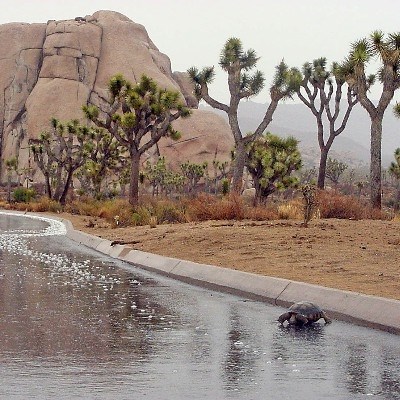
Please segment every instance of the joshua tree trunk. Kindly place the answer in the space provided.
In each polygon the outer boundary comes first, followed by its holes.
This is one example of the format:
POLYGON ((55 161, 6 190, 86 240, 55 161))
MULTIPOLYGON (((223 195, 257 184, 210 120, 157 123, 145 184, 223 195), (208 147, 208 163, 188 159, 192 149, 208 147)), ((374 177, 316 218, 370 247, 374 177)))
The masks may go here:
POLYGON ((11 203, 11 174, 9 173, 7 177, 7 202, 10 203, 11 203))
POLYGON ((49 198, 51 199, 52 197, 52 192, 51 187, 50 178, 48 173, 44 173, 45 177, 45 190, 48 197, 49 198))
POLYGON ((66 204, 66 200, 69 188, 70 188, 72 179, 73 171, 74 170, 69 170, 68 173, 64 188, 60 197, 60 201, 59 199, 60 204, 64 205, 66 204))
POLYGON ((261 188, 261 184, 260 184, 258 179, 254 179, 254 183, 255 193, 253 201, 253 206, 255 206, 255 207, 259 205, 261 200, 262 193, 261 188))
POLYGON ((325 146, 321 151, 320 159, 318 176, 318 180, 317 185, 319 189, 324 189, 325 187, 326 167, 328 154, 328 150, 325 146))
POLYGON ((269 185, 265 188, 263 188, 259 180, 255 179, 254 183, 255 189, 255 194, 253 202, 253 204, 255 207, 261 204, 265 204, 267 201, 268 196, 275 192, 275 188, 274 185, 269 185))
POLYGON ((371 118, 371 150, 370 154, 371 158, 370 163, 370 194, 371 204, 373 208, 381 209, 381 197, 382 193, 381 176, 381 151, 382 129, 382 122, 383 116, 377 115, 373 118, 371 118))
POLYGON ((232 191, 235 193, 240 194, 242 191, 243 180, 244 168, 246 164, 246 151, 245 144, 243 140, 239 140, 236 145, 236 151, 234 163, 232 182, 232 191))
POLYGON ((328 154, 335 138, 344 130, 349 118, 352 109, 358 101, 355 97, 355 93, 349 85, 347 88, 347 105, 344 113, 340 113, 342 105, 343 89, 345 73, 342 73, 338 63, 334 62, 330 71, 326 69, 326 58, 322 57, 313 61, 312 63, 308 62, 303 65, 303 77, 301 85, 297 90, 298 97, 310 110, 316 119, 317 129, 317 135, 320 151, 320 158, 318 178, 318 189, 324 189, 326 177, 325 178, 328 154), (329 128, 329 133, 323 128, 329 128))
POLYGON ((331 134, 325 145, 321 145, 321 142, 320 145, 320 159, 318 177, 317 187, 320 189, 324 189, 325 187, 326 174, 326 170, 328 155, 332 146, 334 139, 337 136, 331 134))
POLYGON ((140 157, 140 153, 136 152, 138 153, 131 154, 131 172, 130 177, 129 198, 129 202, 132 206, 136 206, 138 205, 139 197, 139 179, 140 157))

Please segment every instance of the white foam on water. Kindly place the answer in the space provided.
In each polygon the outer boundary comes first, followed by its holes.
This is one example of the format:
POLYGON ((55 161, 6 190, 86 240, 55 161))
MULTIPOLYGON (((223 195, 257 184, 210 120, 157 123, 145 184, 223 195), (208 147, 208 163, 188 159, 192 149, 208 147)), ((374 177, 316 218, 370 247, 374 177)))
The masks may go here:
POLYGON ((31 261, 37 262, 51 271, 50 275, 54 278, 58 276, 66 276, 70 278, 65 284, 70 284, 76 286, 84 286, 89 284, 96 283, 103 286, 106 292, 115 285, 121 283, 120 278, 99 273, 92 265, 89 259, 80 261, 72 259, 66 254, 42 251, 38 251, 30 248, 27 238, 60 235, 66 235, 66 228, 63 222, 44 217, 31 215, 25 215, 0 211, 0 215, 10 215, 27 218, 36 219, 47 222, 49 226, 41 230, 14 230, 0 234, 0 249, 14 255, 20 255, 27 258, 31 261))
POLYGON ((65 225, 60 221, 45 217, 34 215, 28 215, 19 213, 15 213, 6 211, 0 211, 0 215, 8 215, 15 216, 23 218, 29 218, 38 220, 43 221, 49 224, 47 227, 42 230, 38 231, 28 230, 13 231, 5 234, 7 235, 15 235, 28 237, 29 236, 46 236, 61 235, 65 235, 67 231, 65 225))

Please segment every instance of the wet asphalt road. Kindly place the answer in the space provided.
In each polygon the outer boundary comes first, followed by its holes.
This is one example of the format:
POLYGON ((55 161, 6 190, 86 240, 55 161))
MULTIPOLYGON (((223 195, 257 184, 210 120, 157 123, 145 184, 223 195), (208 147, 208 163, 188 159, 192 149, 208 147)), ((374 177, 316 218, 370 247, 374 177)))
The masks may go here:
POLYGON ((335 321, 330 325, 317 324, 307 329, 282 329, 275 321, 283 309, 229 295, 209 291, 148 273, 79 246, 60 234, 62 230, 56 223, 49 227, 46 221, 0 214, 0 399, 138 399, 326 399, 400 399, 400 337, 335 321))

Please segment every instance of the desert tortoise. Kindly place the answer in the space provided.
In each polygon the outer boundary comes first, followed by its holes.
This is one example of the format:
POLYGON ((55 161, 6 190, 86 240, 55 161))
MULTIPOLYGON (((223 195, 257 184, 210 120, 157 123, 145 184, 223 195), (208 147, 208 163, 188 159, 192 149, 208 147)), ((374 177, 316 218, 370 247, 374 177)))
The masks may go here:
POLYGON ((302 301, 294 304, 289 308, 287 312, 281 315, 278 320, 282 325, 286 321, 288 321, 289 325, 301 325, 310 324, 318 321, 319 319, 323 318, 326 324, 330 323, 331 320, 322 309, 318 306, 310 302, 302 301))

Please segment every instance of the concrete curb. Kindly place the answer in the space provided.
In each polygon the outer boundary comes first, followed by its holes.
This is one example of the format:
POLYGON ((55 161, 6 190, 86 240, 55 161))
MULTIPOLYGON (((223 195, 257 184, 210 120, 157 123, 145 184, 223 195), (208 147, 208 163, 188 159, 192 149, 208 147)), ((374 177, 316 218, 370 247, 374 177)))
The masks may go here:
POLYGON ((72 224, 69 220, 61 219, 67 229, 67 236, 78 243, 147 270, 189 283, 207 288, 234 294, 280 306, 287 307, 297 301, 306 300, 317 303, 333 318, 400 335, 400 301, 335 289, 278 278, 264 276, 198 263, 165 257, 132 249, 128 246, 118 245, 112 246, 110 241, 96 237, 74 229, 72 224))

